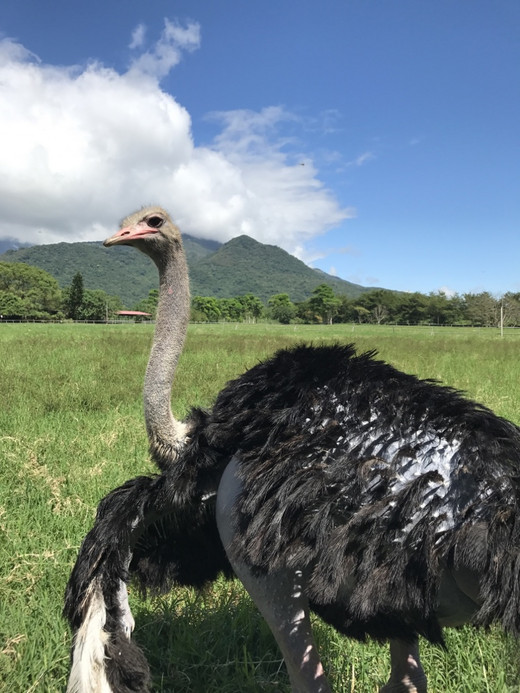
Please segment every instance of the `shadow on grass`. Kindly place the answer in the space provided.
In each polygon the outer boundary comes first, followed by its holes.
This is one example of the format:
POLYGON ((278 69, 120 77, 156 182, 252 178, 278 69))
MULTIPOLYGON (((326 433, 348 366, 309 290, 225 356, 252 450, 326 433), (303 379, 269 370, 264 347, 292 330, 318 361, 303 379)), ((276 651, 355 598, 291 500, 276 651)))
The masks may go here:
MULTIPOLYGON (((290 689, 287 673, 277 645, 265 622, 238 582, 221 580, 200 595, 189 589, 176 590, 168 596, 137 603, 133 608, 136 624, 135 638, 147 657, 152 673, 154 693, 257 693, 261 691, 272 693, 289 693, 290 689)), ((430 693, 485 693, 520 693, 520 643, 495 628, 488 632, 465 628, 446 631, 448 650, 422 643, 423 663, 430 680, 430 693)), ((374 693, 387 679, 389 672, 388 648, 373 642, 362 644, 344 638, 316 618, 314 624, 315 638, 335 693, 374 693)))
POLYGON ((285 693, 290 690, 288 679, 281 655, 271 633, 255 607, 234 583, 221 583, 217 589, 198 595, 190 590, 179 590, 168 597, 141 602, 133 609, 136 622, 135 639, 146 655, 152 673, 154 693, 227 693, 265 691, 285 693))

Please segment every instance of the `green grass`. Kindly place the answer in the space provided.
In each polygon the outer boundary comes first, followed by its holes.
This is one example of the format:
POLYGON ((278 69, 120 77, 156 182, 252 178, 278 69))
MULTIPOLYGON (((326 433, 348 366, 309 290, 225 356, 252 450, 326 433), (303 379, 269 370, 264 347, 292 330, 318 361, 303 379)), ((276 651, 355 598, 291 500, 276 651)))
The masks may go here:
MULTIPOLYGON (((141 405, 142 380, 152 336, 151 326, 5 325, 0 325, 0 690, 9 692, 64 691, 67 678, 70 634, 61 616, 64 588, 82 538, 90 528, 99 499, 126 478, 151 471, 141 405)), ((348 326, 191 325, 172 398, 177 416, 184 416, 192 405, 208 405, 225 382, 282 346, 300 342, 355 341, 360 350, 378 348, 380 356, 403 370, 443 381, 466 392, 504 416, 520 423, 519 374, 520 331, 508 331, 502 340, 494 330, 348 326)), ((288 692, 287 676, 272 636, 238 583, 221 581, 199 596, 188 589, 178 589, 166 598, 141 602, 134 593, 130 596, 137 624, 135 636, 145 649, 152 668, 156 691, 179 693, 288 692)), ((422 651, 432 693, 511 693, 520 691, 517 644, 495 628, 486 633, 468 628, 447 632, 449 652, 423 644, 422 651)), ((364 646, 344 639, 316 619, 315 630, 334 691, 338 693, 373 693, 389 674, 387 650, 374 644, 364 646)))

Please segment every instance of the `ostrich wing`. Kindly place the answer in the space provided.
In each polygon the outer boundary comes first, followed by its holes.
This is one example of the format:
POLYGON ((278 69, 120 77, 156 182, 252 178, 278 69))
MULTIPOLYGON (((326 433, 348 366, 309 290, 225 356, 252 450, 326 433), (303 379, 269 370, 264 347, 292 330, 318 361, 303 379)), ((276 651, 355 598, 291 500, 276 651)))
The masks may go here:
POLYGON ((215 578, 219 572, 231 573, 228 561, 221 544, 215 522, 214 495, 195 499, 185 488, 182 494, 175 483, 177 474, 166 472, 158 476, 134 478, 108 494, 99 504, 95 524, 83 541, 66 589, 64 613, 75 633, 72 654, 72 665, 69 692, 95 690, 99 682, 119 693, 136 690, 147 691, 149 682, 148 665, 144 656, 130 637, 134 622, 128 605, 126 585, 131 577, 135 578, 142 591, 166 592, 174 583, 198 587, 215 578))
POLYGON ((72 667, 68 690, 72 693, 100 689, 102 684, 115 691, 148 690, 149 678, 148 664, 140 650, 128 637, 132 626, 126 599, 126 585, 133 546, 152 518, 147 516, 158 478, 138 477, 111 492, 100 502, 95 523, 83 542, 66 588, 64 614, 75 633, 71 657, 72 667), (122 659, 125 663, 124 668, 117 665, 122 659))

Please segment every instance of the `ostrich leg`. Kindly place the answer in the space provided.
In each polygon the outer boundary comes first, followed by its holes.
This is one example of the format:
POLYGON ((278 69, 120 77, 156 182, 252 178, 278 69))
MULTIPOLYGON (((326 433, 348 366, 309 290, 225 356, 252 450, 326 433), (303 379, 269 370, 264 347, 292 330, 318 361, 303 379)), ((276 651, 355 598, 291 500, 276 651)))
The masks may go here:
POLYGON ((331 690, 326 679, 313 638, 310 620, 308 601, 303 593, 301 571, 284 571, 257 576, 233 553, 231 546, 235 530, 233 520, 233 509, 241 484, 235 473, 236 462, 234 458, 227 467, 221 479, 217 499, 217 522, 220 535, 231 565, 268 624, 281 650, 289 675, 292 693, 330 693, 331 690))
POLYGON ((129 603, 127 585, 123 580, 120 580, 120 585, 117 597, 121 613, 121 623, 125 634, 129 639, 135 627, 135 621, 132 614, 129 603))
POLYGON ((420 662, 418 640, 416 639, 412 642, 406 642, 399 640, 392 640, 390 643, 391 667, 391 675, 389 681, 380 689, 380 693, 426 693, 427 689, 427 682, 426 677, 420 662))

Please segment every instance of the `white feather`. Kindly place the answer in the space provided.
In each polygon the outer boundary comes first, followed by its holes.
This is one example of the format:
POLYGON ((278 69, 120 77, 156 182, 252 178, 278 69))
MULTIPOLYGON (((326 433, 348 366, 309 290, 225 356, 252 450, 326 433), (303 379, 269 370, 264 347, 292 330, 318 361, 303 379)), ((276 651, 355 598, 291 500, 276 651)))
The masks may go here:
POLYGON ((104 663, 105 657, 105 645, 109 636, 104 629, 106 621, 106 609, 102 591, 98 582, 94 581, 89 589, 89 593, 84 600, 89 603, 84 621, 75 635, 74 639, 71 671, 67 688, 67 693, 113 693, 106 677, 104 663))

